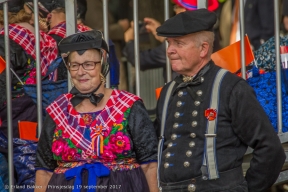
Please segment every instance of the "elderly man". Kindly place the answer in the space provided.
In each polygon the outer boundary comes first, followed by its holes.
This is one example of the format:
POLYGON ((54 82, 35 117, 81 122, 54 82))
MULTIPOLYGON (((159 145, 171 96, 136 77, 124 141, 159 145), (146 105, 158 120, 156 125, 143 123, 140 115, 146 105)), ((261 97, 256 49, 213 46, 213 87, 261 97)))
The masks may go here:
POLYGON ((157 30, 157 35, 165 37, 168 43, 167 54, 170 60, 172 70, 180 74, 174 80, 163 87, 157 106, 157 116, 155 123, 160 138, 158 159, 159 165, 158 170, 159 188, 166 192, 191 191, 217 191, 226 192, 230 191, 239 192, 249 191, 262 192, 273 184, 277 178, 285 160, 285 154, 278 137, 273 128, 266 114, 256 99, 254 91, 243 79, 215 65, 211 58, 213 47, 214 36, 212 29, 216 21, 216 15, 205 9, 183 12, 165 21, 157 30), (253 156, 250 166, 244 178, 241 165, 248 146, 254 149, 253 156))

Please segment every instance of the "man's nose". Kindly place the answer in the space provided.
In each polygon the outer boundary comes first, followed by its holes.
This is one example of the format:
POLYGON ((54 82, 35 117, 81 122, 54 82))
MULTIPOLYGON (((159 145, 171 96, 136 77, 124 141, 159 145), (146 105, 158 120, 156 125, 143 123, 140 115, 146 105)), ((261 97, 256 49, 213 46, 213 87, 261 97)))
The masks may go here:
POLYGON ((167 55, 171 55, 169 54, 175 53, 175 50, 173 46, 169 45, 167 48, 167 55))

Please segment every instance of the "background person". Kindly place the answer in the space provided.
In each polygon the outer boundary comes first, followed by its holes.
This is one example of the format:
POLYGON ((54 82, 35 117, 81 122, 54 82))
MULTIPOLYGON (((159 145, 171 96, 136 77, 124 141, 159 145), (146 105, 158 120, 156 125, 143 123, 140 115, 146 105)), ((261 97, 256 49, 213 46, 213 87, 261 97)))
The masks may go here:
MULTIPOLYGON (((39 9, 44 9, 40 7, 43 7, 50 12, 49 13, 46 19, 49 27, 47 34, 55 39, 59 43, 62 39, 66 37, 66 23, 65 4, 65 0, 56 0, 58 1, 50 0, 39 0, 38 5, 39 9)), ((109 60, 111 69, 110 70, 110 87, 118 87, 119 83, 119 62, 117 58, 114 44, 109 40, 109 46, 110 56, 109 60)), ((77 0, 77 22, 80 24, 77 24, 77 31, 80 32, 91 30, 91 28, 83 24, 84 18, 83 18, 86 13, 87 9, 87 2, 82 0, 77 0)), ((64 64, 63 64, 58 67, 58 74, 57 76, 58 80, 67 80, 67 70, 64 64)), ((25 0, 26 4, 33 1, 31 0, 25 0)))
MULTIPOLYGON (((144 17, 145 28, 148 33, 152 33, 156 40, 162 43, 161 44, 151 49, 140 51, 139 58, 140 56, 140 70, 153 69, 163 67, 163 76, 166 80, 166 49, 165 38, 158 36, 156 30, 161 24, 161 23, 153 18, 144 17)), ((128 61, 134 66, 135 66, 134 42, 134 29, 132 24, 131 26, 124 34, 126 45, 124 48, 123 52, 128 61)), ((178 14, 187 10, 197 10, 197 0, 173 0, 174 5, 173 9, 175 14, 178 14)), ((218 7, 218 3, 217 0, 208 0, 208 9, 211 11, 216 11, 218 7)), ((218 40, 216 45, 215 43, 214 47, 215 47, 214 51, 220 49, 218 40)), ((172 74, 172 80, 178 75, 174 71, 172 74)))
POLYGON ((141 99, 137 96, 125 91, 105 88, 105 78, 109 69, 109 63, 107 63, 107 55, 108 49, 101 32, 93 30, 72 35, 65 38, 60 42, 59 47, 61 54, 70 73, 74 86, 70 93, 62 95, 46 108, 49 115, 44 123, 37 149, 36 176, 36 181, 35 185, 44 187, 40 191, 59 191, 56 186, 68 186, 70 191, 80 185, 93 187, 102 186, 107 187, 98 191, 111 191, 111 185, 113 190, 121 192, 153 192, 158 191, 156 182, 157 156, 157 139, 155 130, 141 99))
POLYGON ((256 98, 253 88, 249 86, 245 80, 229 72, 224 72, 211 59, 214 38, 213 27, 217 19, 215 14, 205 9, 183 12, 165 21, 157 30, 157 35, 166 37, 168 44, 167 53, 173 70, 181 75, 176 77, 169 100, 166 118, 162 122, 163 105, 167 90, 172 82, 165 85, 162 90, 157 106, 157 117, 154 123, 160 137, 160 125, 165 122, 163 152, 157 155, 162 158, 159 162, 159 172, 160 184, 164 192, 177 191, 218 191, 225 192, 231 191, 244 192, 248 191, 263 192, 273 184, 277 178, 285 160, 285 154, 282 146, 266 114, 256 98), (244 178, 242 168, 242 161, 248 146, 254 149, 250 166, 244 178), (223 77, 216 80, 216 75, 223 72, 223 77), (215 95, 219 95, 219 100, 215 100, 215 95))
MULTIPOLYGON (((37 122, 37 107, 31 98, 24 93, 22 84, 36 84, 36 67, 41 67, 41 75, 45 75, 50 64, 57 56, 58 52, 56 41, 45 33, 40 31, 40 63, 36 63, 35 36, 35 28, 28 23, 31 19, 31 15, 26 13, 23 9, 24 1, 20 0, 12 0, 7 2, 8 4, 8 20, 10 59, 10 67, 13 71, 12 73, 6 65, 6 68, 0 75, 0 151, 6 158, 1 160, 1 165, 8 165, 4 161, 7 159, 8 151, 8 129, 13 129, 13 164, 15 172, 14 176, 15 180, 15 185, 20 186, 34 185, 35 181, 35 172, 34 167, 37 142, 23 139, 20 134, 18 125, 23 121, 28 122, 37 122), (8 127, 7 108, 7 93, 6 69, 11 73, 11 85, 7 86, 11 88, 12 98, 12 127, 8 127)), ((2 2, 0 5, 0 55, 6 62, 5 53, 4 20, 3 4, 2 2)), ((8 170, 1 169, 1 176, 6 185, 8 174, 8 170)), ((25 191, 30 191, 27 188, 25 191)))

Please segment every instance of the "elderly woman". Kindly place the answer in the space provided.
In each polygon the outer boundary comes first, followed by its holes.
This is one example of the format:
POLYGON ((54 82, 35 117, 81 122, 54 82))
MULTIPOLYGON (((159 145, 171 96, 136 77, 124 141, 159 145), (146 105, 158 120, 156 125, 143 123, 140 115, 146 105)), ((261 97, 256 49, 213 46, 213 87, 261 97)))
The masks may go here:
POLYGON ((155 130, 142 101, 139 97, 128 92, 105 88, 105 77, 110 69, 107 60, 107 46, 100 31, 93 30, 72 35, 65 38, 59 43, 59 49, 71 76, 74 86, 70 92, 59 97, 46 109, 49 115, 44 124, 38 145, 36 165, 36 181, 37 191, 96 191, 141 192, 157 191, 156 178, 157 139, 155 130))

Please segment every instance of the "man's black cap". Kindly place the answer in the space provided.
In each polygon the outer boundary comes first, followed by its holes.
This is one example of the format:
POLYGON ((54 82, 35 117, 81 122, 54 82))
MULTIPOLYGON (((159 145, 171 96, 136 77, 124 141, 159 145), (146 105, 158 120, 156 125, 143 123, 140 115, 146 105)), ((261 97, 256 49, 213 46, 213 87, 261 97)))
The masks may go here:
POLYGON ((157 33, 158 36, 171 37, 177 37, 186 35, 197 32, 204 31, 212 31, 213 27, 217 20, 217 18, 216 14, 206 9, 197 9, 199 10, 187 11, 183 12, 176 15, 165 21, 161 26, 156 29, 157 33))

